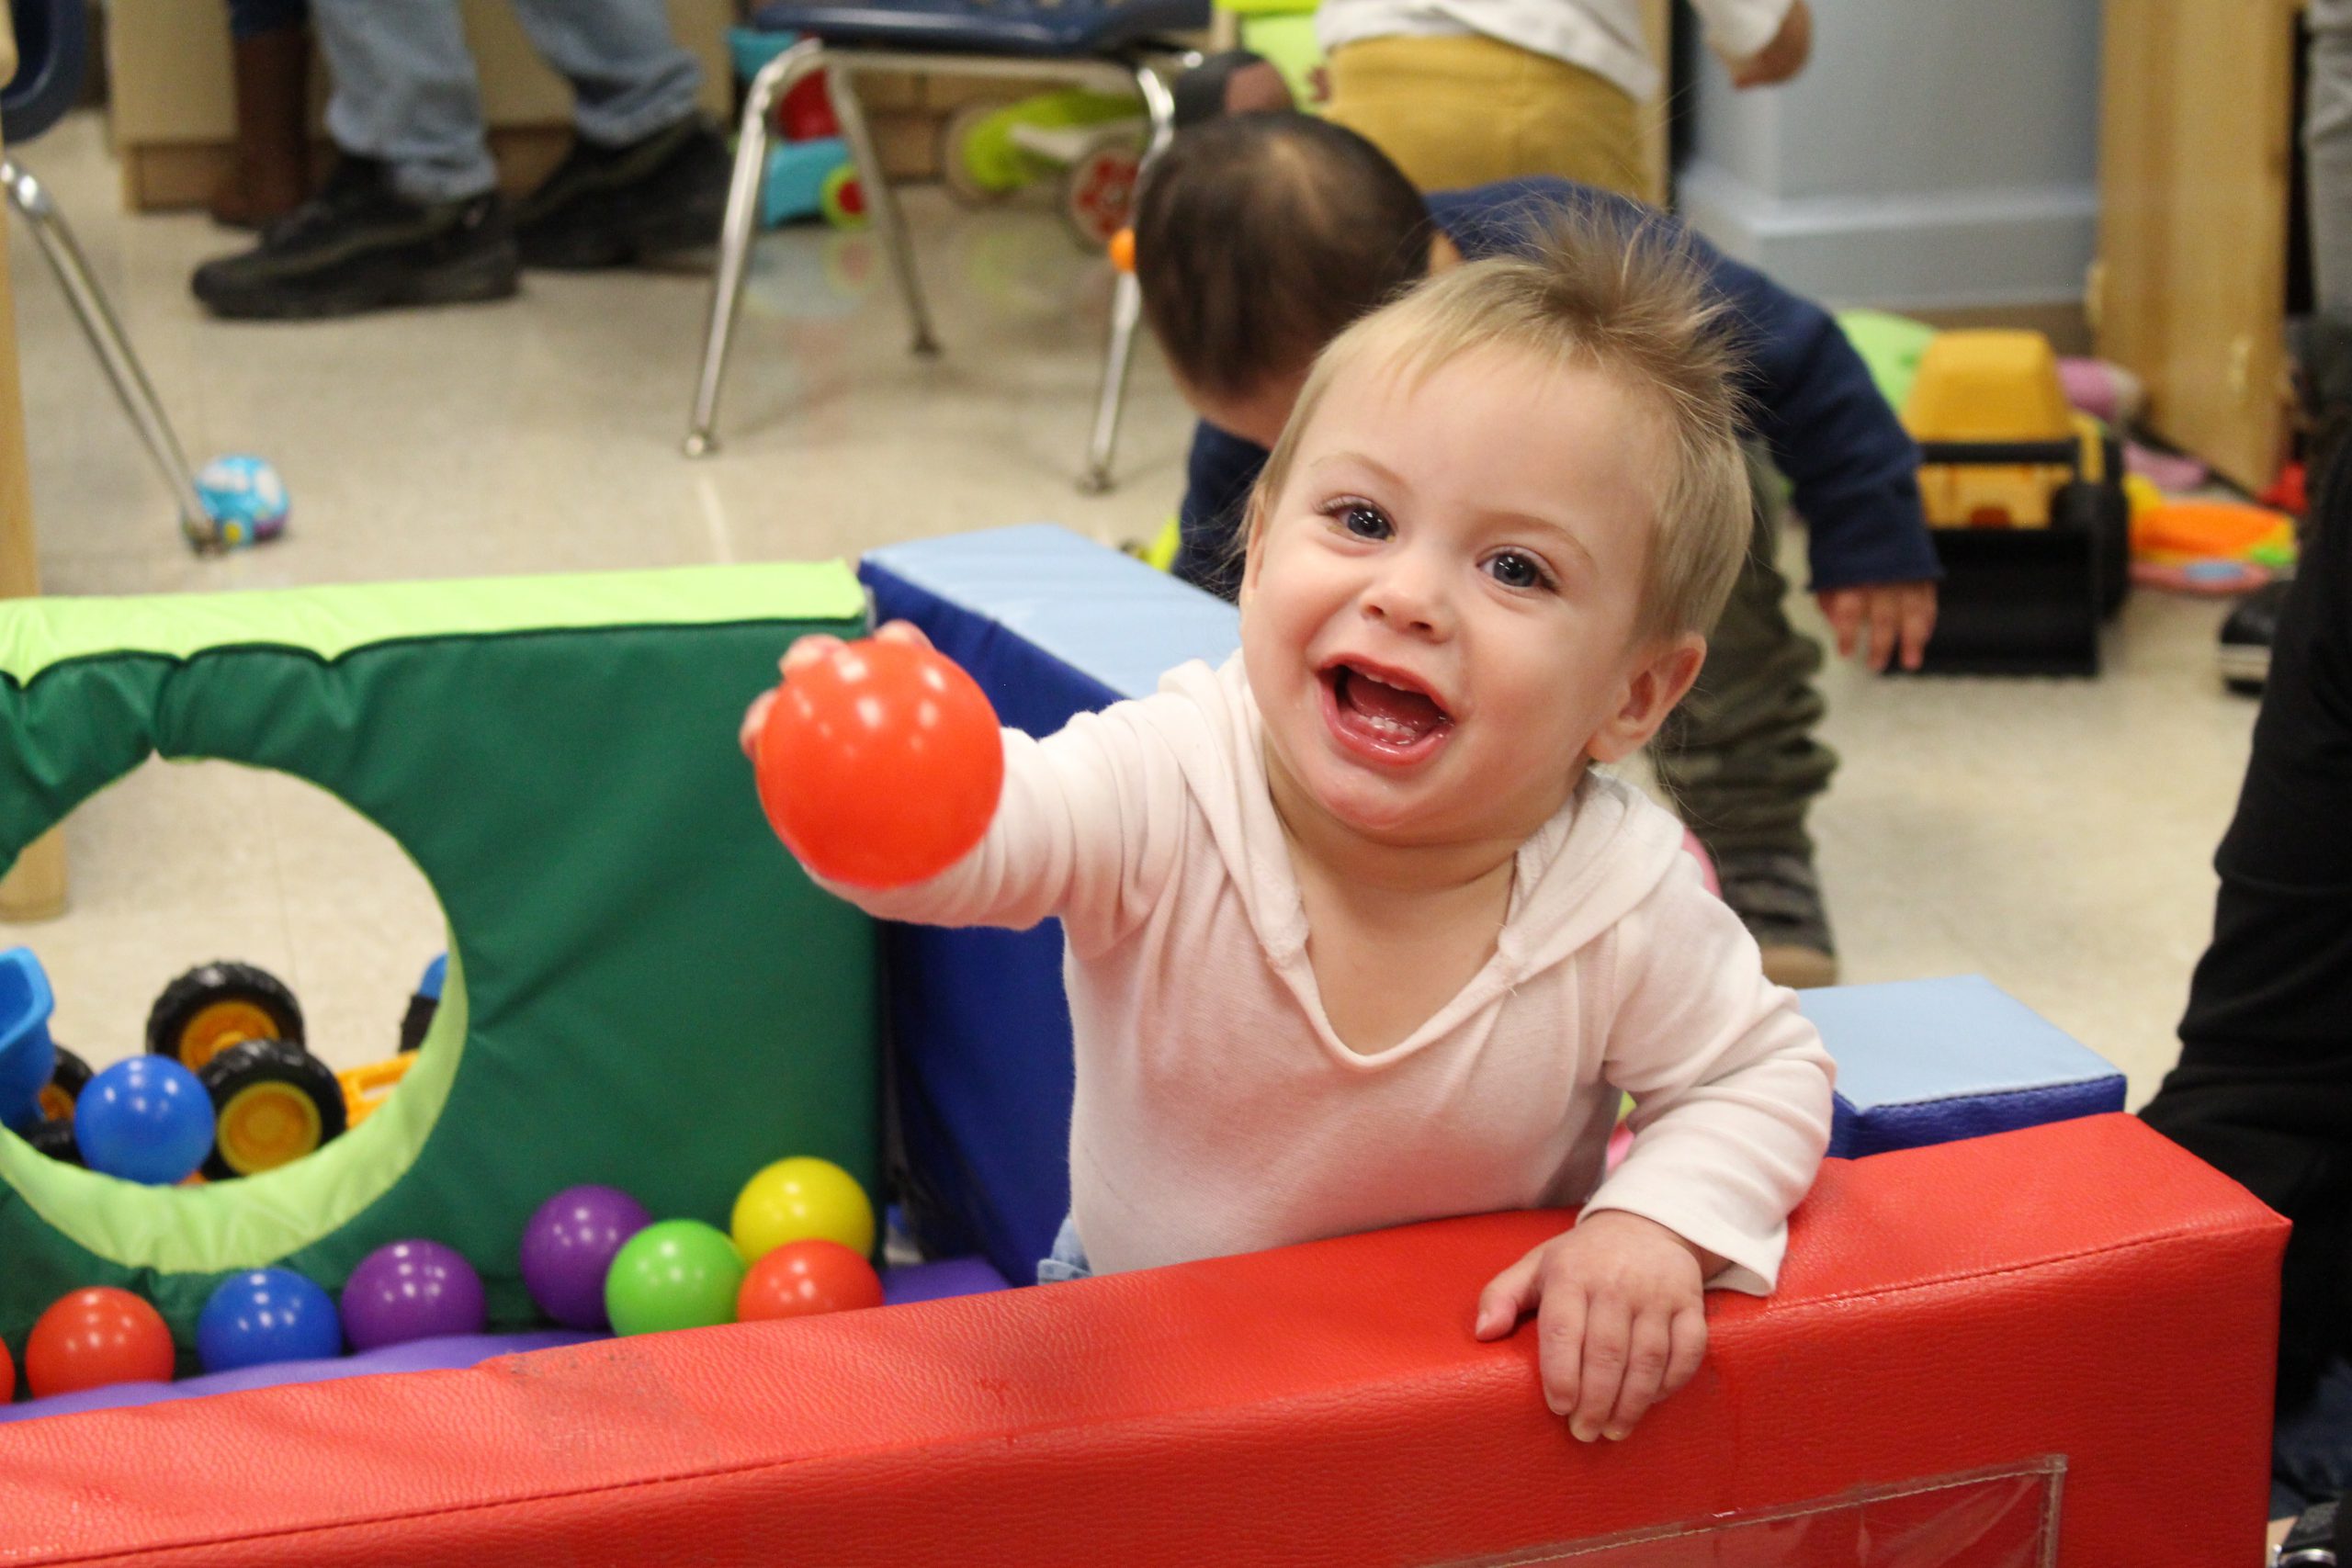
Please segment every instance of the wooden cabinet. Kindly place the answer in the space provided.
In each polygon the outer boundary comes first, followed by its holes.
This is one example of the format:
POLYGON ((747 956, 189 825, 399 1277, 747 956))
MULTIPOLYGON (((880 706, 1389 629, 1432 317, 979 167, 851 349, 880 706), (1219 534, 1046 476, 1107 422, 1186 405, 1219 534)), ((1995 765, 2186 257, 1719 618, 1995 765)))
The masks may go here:
POLYGON ((2282 326, 2286 298, 2289 184, 2292 164, 2296 0, 2105 0, 2103 47, 2099 244, 2087 297, 2098 351, 2146 380, 2151 430, 2249 490, 2269 483, 2286 449, 2287 403, 2282 326))

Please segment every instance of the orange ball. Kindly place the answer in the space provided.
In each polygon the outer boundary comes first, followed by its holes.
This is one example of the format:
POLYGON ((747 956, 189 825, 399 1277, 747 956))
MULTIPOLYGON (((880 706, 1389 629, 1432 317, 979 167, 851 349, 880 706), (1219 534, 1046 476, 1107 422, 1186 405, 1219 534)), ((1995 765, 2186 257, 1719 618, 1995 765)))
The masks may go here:
POLYGON ((175 1359, 170 1331, 154 1307, 128 1291, 96 1286, 71 1293, 52 1304, 36 1322, 25 1345, 25 1376, 31 1396, 40 1398, 131 1382, 169 1382, 175 1359))
POLYGON ((924 647, 871 638, 852 642, 793 675, 778 689, 755 748, 761 802, 778 835, 805 866, 831 880, 865 887, 893 887, 924 880, 946 869, 977 844, 994 815, 1002 782, 1002 742, 995 713, 977 683, 953 661, 924 647))
POLYGON ((780 1246, 762 1258, 745 1277, 738 1296, 738 1321, 759 1321, 858 1309, 883 1305, 884 1296, 879 1276, 866 1259, 835 1241, 812 1239, 780 1246))

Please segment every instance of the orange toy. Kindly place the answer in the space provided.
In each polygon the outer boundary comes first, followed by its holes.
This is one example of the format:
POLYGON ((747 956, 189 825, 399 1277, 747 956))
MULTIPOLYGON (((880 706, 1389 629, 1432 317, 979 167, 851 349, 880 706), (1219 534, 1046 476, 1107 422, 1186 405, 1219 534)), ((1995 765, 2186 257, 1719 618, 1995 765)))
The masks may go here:
POLYGON ((2257 506, 2225 501, 2173 500, 2135 513, 2132 521, 2132 546, 2134 558, 2169 564, 2205 559, 2232 559, 2268 566, 2290 564, 2294 558, 2293 521, 2282 513, 2257 506))
POLYGON ((857 886, 886 888, 922 881, 946 869, 977 843, 993 817, 1002 780, 1002 745, 995 714, 975 681, 953 661, 926 648, 883 639, 852 641, 795 674, 779 689, 756 747, 759 795, 773 826, 797 857, 817 874, 857 886))

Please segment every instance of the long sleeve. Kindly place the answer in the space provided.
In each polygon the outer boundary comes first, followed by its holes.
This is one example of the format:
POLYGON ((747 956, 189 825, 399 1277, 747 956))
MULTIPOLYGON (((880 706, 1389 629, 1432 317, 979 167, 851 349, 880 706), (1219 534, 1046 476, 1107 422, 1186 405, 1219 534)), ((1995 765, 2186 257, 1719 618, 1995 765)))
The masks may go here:
POLYGON ((1006 728, 1004 784, 997 813, 978 846, 939 876, 906 887, 878 890, 824 882, 825 886, 877 918, 923 924, 1024 929, 1048 918, 1061 918, 1073 951, 1082 956, 1114 943, 1146 915, 1174 873, 1188 815, 1182 808, 1183 782, 1174 753, 1163 734, 1136 718, 1140 703, 1123 703, 1097 714, 1082 715, 1044 741, 1006 728))
POLYGON ((1794 993, 1763 979, 1753 943, 1732 911, 1701 887, 1694 869, 1678 867, 1616 931, 1613 981, 1616 1004, 1606 1051, 1605 1077, 1634 1098, 1634 1145, 1623 1163, 1598 1189, 1586 1210, 1619 1209, 1654 1220, 1730 1264, 1711 1284, 1761 1294, 1772 1289, 1786 1244, 1786 1217, 1810 1187, 1828 1142, 1834 1067, 1815 1027, 1796 1010, 1794 993))

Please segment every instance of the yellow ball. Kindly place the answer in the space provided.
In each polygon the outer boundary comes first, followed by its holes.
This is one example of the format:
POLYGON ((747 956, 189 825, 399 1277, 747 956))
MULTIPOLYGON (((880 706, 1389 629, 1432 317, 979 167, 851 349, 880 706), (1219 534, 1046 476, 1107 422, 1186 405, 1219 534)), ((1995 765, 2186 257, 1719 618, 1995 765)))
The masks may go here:
POLYGON ((730 1224, 731 1235, 748 1265, 786 1243, 816 1238, 832 1240, 862 1257, 870 1257, 876 1237, 872 1204, 859 1183, 839 1166, 815 1156, 797 1156, 777 1161, 762 1169, 744 1185, 733 1207, 730 1224))

